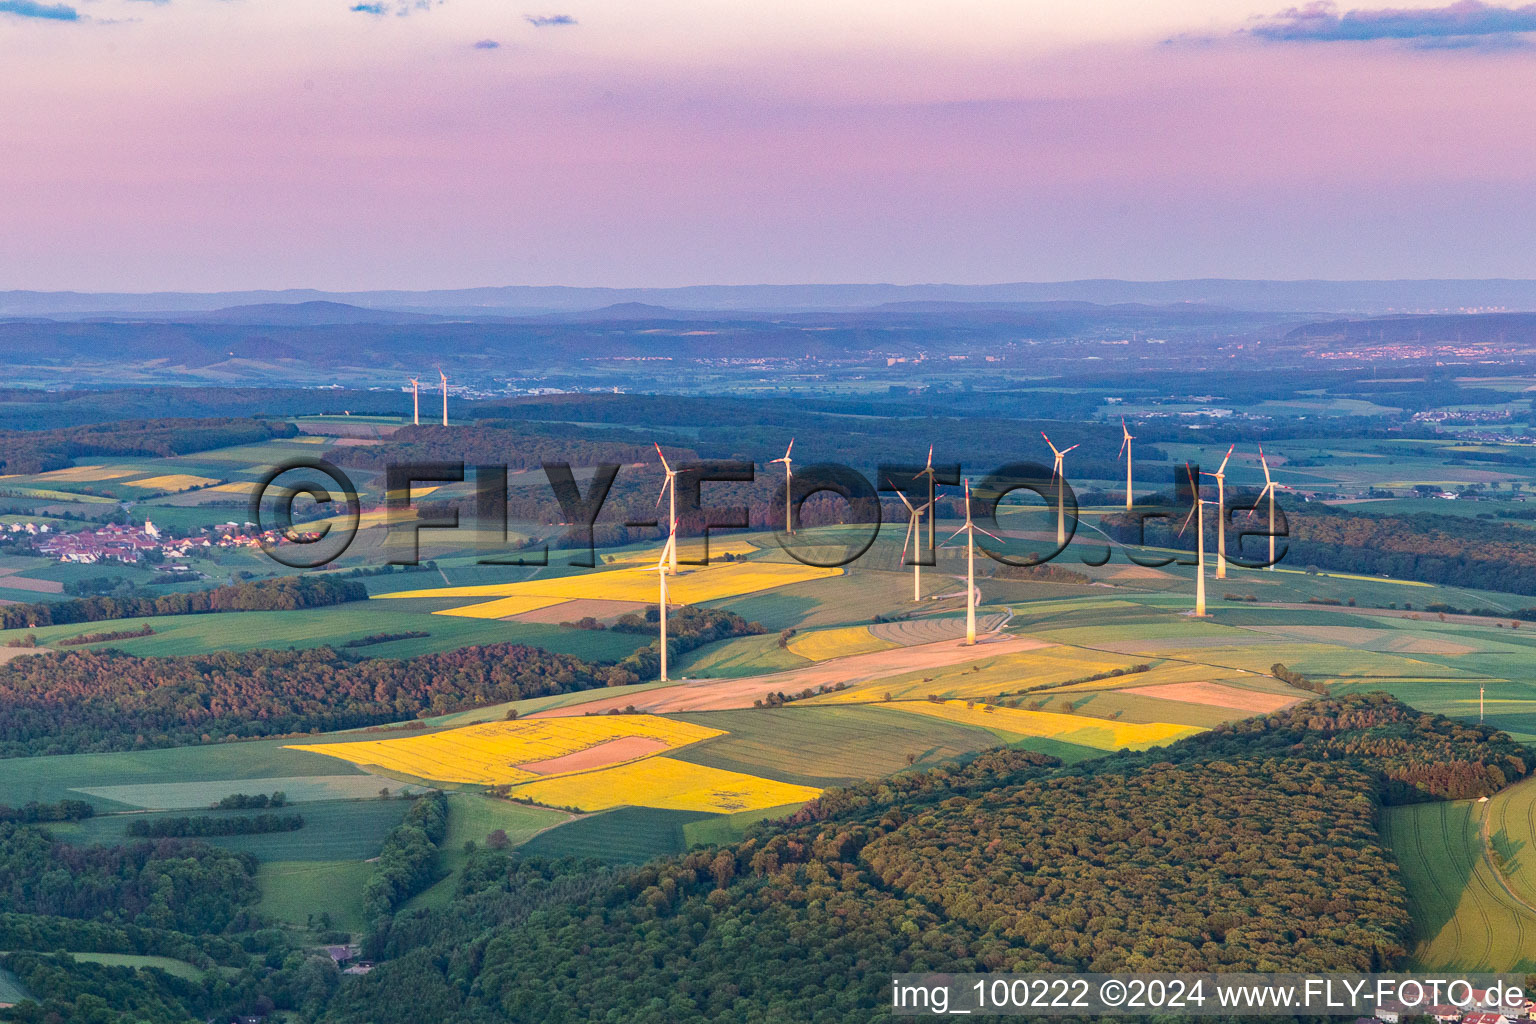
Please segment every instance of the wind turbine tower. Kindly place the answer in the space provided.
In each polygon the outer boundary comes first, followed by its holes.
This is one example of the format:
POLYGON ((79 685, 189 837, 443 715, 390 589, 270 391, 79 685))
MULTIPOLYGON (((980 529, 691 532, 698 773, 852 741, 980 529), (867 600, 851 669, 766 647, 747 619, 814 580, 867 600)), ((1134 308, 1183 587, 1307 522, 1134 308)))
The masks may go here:
POLYGON ((665 478, 656 503, 658 508, 662 499, 670 494, 669 519, 671 526, 668 543, 662 558, 669 563, 668 573, 676 574, 677 570, 676 545, 675 543, 677 528, 675 481, 676 473, 667 462, 658 444, 653 443, 664 470, 665 478))
POLYGON ((785 456, 779 459, 771 460, 770 464, 783 463, 785 471, 785 534, 793 533, 792 525, 791 504, 792 463, 791 455, 794 442, 793 436, 786 450, 785 456))
POLYGON ((910 513, 909 526, 903 546, 903 555, 905 559, 910 546, 912 553, 912 564, 914 571, 914 602, 921 601, 920 577, 921 564, 918 555, 918 546, 921 542, 920 526, 922 517, 930 508, 931 502, 914 507, 903 492, 898 491, 897 495, 910 513))
POLYGON ((448 392, 447 383, 448 379, 441 369, 439 371, 441 380, 442 398, 442 424, 444 427, 448 426, 448 392))
POLYGON ((1132 455, 1132 447, 1133 435, 1129 434, 1124 418, 1122 416, 1122 425, 1123 439, 1121 450, 1126 460, 1126 483, 1125 506, 1127 511, 1133 510, 1132 455))
POLYGON ((1211 475, 1216 479, 1218 487, 1218 548, 1216 572, 1216 578, 1225 580, 1227 564, 1225 556, 1225 537, 1226 515, 1224 500, 1224 471, 1235 447, 1235 442, 1230 448, 1216 472, 1211 475))
POLYGON ((1179 532, 1180 537, 1193 518, 1196 522, 1197 529, 1196 600, 1194 613, 1196 617, 1206 617, 1205 548, 1203 525, 1203 507, 1206 502, 1200 497, 1200 487, 1198 479, 1191 473, 1189 477, 1194 498, 1194 505, 1179 532))
POLYGON ((675 557, 676 522, 674 520, 669 538, 661 557, 654 568, 658 575, 659 597, 658 605, 659 631, 660 680, 664 682, 668 681, 667 613, 668 609, 667 566, 669 555, 675 557))
POLYGON ((1268 533, 1269 555, 1266 570, 1271 571, 1275 570, 1275 494, 1276 484, 1272 481, 1261 444, 1258 451, 1266 482, 1266 486, 1259 496, 1253 511, 1257 511, 1258 501, 1262 501, 1267 491, 1269 500, 1268 505, 1268 533))
POLYGON ((979 601, 979 592, 976 587, 974 575, 975 561, 975 533, 979 531, 998 541, 996 536, 974 524, 971 514, 971 505, 968 478, 964 486, 964 499, 966 518, 965 524, 948 539, 952 540, 961 533, 967 533, 967 615, 966 622, 967 626, 966 645, 976 645, 976 635, 975 609, 979 601))
POLYGON ((1066 543, 1064 508, 1065 483, 1063 471, 1063 463, 1065 455, 1081 445, 1074 445, 1064 450, 1058 450, 1042 430, 1042 435, 1053 452, 1054 458, 1052 480, 1058 482, 1058 491, 1057 544, 1058 548, 1064 547, 1066 543))
POLYGON ((419 425, 419 380, 411 377, 410 382, 412 386, 413 400, 413 425, 419 425))

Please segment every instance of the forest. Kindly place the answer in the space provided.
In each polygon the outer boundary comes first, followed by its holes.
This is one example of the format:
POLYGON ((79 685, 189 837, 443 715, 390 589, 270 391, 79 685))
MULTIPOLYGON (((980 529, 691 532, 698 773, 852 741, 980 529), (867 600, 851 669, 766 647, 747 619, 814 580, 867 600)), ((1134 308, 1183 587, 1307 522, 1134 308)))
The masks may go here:
POLYGON ((131 420, 44 430, 0 430, 0 470, 7 474, 29 474, 64 468, 79 458, 163 457, 243 444, 252 444, 276 438, 297 436, 298 430, 292 424, 265 420, 216 418, 131 420))
POLYGON ((0 757, 89 752, 208 743, 220 740, 358 728, 529 697, 568 692, 630 680, 632 673, 523 645, 502 643, 429 654, 410 659, 349 659, 331 649, 269 650, 142 658, 114 651, 70 651, 44 657, 18 658, 0 666, 0 757))

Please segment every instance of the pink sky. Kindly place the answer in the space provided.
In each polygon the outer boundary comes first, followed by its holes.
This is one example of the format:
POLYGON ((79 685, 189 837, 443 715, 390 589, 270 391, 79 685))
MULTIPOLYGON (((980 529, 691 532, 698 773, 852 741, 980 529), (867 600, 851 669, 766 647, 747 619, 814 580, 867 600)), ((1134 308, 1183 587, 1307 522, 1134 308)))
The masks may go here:
POLYGON ((402 14, 352 12, 349 0, 78 0, 73 22, 0 0, 0 288, 136 290, 311 286, 332 289, 513 284, 657 285, 813 281, 976 282, 1094 277, 1536 277, 1535 53, 1524 35, 1400 31, 1395 39, 1274 41, 1252 33, 1280 4, 1103 1, 1091 16, 1039 2, 725 4, 668 0, 629 5, 574 3, 527 9, 499 0, 442 0, 402 14), (576 23, 536 26, 527 17, 559 14, 576 23))

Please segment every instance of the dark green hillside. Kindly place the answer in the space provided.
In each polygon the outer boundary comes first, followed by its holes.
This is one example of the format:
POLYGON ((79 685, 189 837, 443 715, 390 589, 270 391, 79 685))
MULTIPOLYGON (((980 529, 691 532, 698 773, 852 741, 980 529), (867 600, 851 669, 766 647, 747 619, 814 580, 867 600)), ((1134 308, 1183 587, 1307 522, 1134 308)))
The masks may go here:
POLYGON ((373 940, 374 952, 393 960, 337 997, 326 1019, 337 1023, 415 1021, 426 1006, 440 1020, 684 1022, 729 1019, 833 1022, 885 1019, 882 991, 890 972, 921 970, 1378 970, 1403 964, 1410 926, 1404 891, 1374 822, 1381 802, 1490 791, 1526 773, 1517 745, 1490 729, 1469 728, 1372 694, 1317 702, 1158 750, 1060 769, 1044 756, 1003 750, 982 755, 966 766, 911 773, 829 793, 797 815, 726 849, 708 849, 599 879, 482 852, 465 875, 471 890, 446 910, 406 914, 373 940))

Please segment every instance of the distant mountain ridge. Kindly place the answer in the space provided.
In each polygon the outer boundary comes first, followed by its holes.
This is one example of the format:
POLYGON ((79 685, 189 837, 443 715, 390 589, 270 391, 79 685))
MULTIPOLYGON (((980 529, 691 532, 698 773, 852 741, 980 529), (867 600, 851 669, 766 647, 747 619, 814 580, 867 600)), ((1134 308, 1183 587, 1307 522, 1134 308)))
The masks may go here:
POLYGON ((442 316, 531 316, 585 312, 636 304, 673 310, 786 312, 863 310, 891 304, 930 303, 1070 303, 1172 305, 1192 303, 1246 310, 1363 314, 1474 310, 1536 311, 1536 279, 1449 279, 1365 281, 1273 281, 1212 278, 1145 282, 1104 279, 1036 283, 1024 282, 981 285, 913 284, 704 285, 675 288, 610 288, 555 286, 514 286, 435 290, 382 290, 335 292, 307 289, 212 292, 98 293, 19 291, 0 292, 0 317, 78 317, 89 314, 172 315, 249 306, 338 303, 362 308, 442 316))

